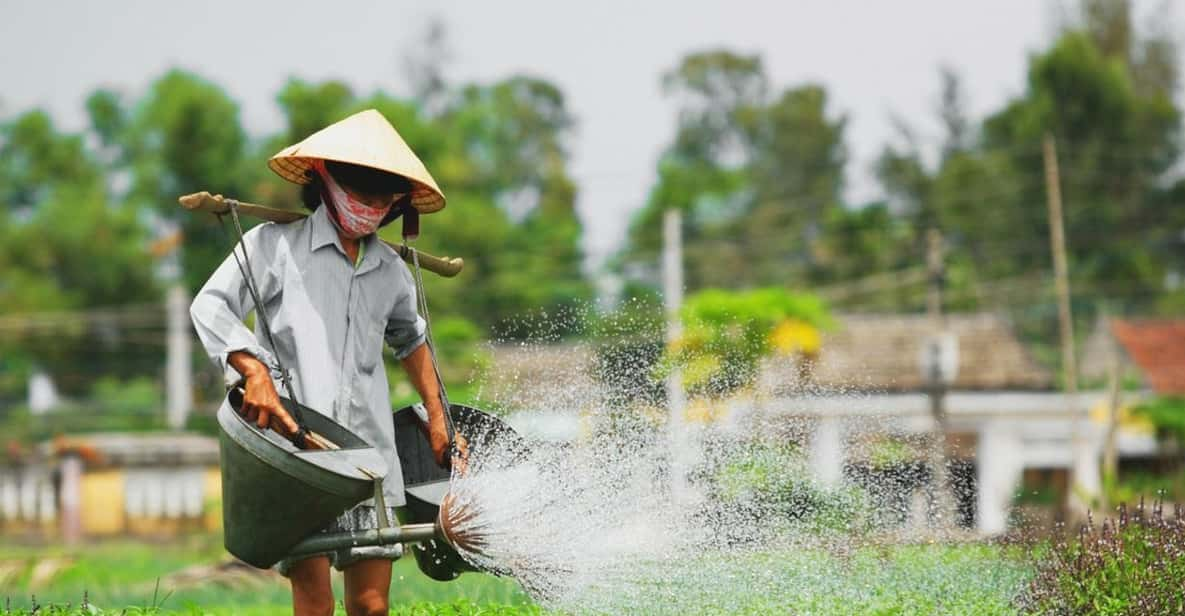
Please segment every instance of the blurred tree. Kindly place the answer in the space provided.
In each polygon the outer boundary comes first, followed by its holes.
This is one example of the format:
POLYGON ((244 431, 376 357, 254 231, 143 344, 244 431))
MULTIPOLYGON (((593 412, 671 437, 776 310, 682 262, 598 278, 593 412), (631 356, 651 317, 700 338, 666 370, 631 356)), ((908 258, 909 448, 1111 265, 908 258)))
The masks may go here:
MULTIPOLYGON (((944 69, 938 117, 945 131, 937 164, 926 165, 922 146, 913 136, 911 128, 901 123, 904 147, 887 147, 878 162, 878 174, 894 210, 910 220, 915 230, 938 226, 947 237, 949 282, 957 287, 947 297, 952 308, 1007 302, 1010 296, 982 292, 982 285, 990 281, 1022 277, 1049 270, 1048 233, 1041 141, 1048 130, 1057 140, 1074 289, 1086 297, 1119 299, 1116 309, 1144 310, 1153 306, 1182 246, 1175 239, 1185 221, 1162 182, 1180 156, 1180 114, 1173 97, 1179 72, 1172 38, 1160 33, 1141 34, 1131 24, 1131 4, 1125 0, 1083 0, 1079 17, 1071 21, 1049 50, 1031 57, 1026 92, 987 118, 975 133, 967 129, 958 77, 944 69)), ((915 233, 912 243, 918 251, 923 237, 915 233)), ((1095 299, 1088 299, 1085 308, 1092 311, 1095 299)))
POLYGON ((444 22, 438 18, 433 18, 428 22, 419 41, 409 47, 403 58, 403 67, 405 79, 409 83, 412 98, 430 113, 435 115, 446 102, 449 95, 449 84, 446 74, 447 66, 454 60, 454 54, 448 39, 448 30, 444 22))
POLYGON ((354 102, 354 95, 348 86, 339 81, 328 81, 317 84, 312 84, 293 77, 283 87, 276 98, 287 120, 288 128, 282 139, 284 145, 296 143, 328 125, 345 117, 354 102))
MULTIPOLYGON (((1107 56, 1084 34, 1071 32, 1064 35, 1050 51, 1031 60, 1028 92, 985 122, 985 147, 1003 150, 1009 144, 1038 144, 1046 130, 1057 138, 1065 208, 1066 231, 1073 276, 1095 292, 1110 287, 1156 289, 1162 285, 1168 263, 1158 245, 1165 245, 1177 230, 1159 224, 1170 214, 1155 198, 1158 180, 1171 169, 1180 152, 1180 112, 1167 94, 1140 95, 1127 67, 1120 58, 1107 56)), ((1047 236, 1044 213, 1031 206, 1045 195, 1039 174, 1029 172, 1027 181, 1016 181, 1017 195, 1002 201, 997 214, 1008 219, 1008 239, 1032 247, 1047 236)), ((1009 153, 1008 160, 1015 170, 1040 164, 1034 151, 1009 153)))
POLYGON ((740 244, 729 240, 729 227, 746 204, 747 196, 742 189, 746 186, 747 146, 742 119, 754 115, 765 105, 767 82, 761 60, 756 56, 744 56, 721 50, 691 54, 685 57, 676 68, 662 77, 663 91, 677 102, 678 114, 676 135, 659 162, 657 182, 651 189, 645 205, 632 221, 626 248, 615 260, 629 275, 642 278, 653 285, 657 282, 656 264, 661 246, 661 220, 665 209, 683 209, 686 277, 689 288, 729 284, 733 274, 721 275, 724 271, 737 272, 743 268, 744 256, 740 244))
MULTIPOLYGON (((815 243, 814 258, 820 271, 824 271, 831 280, 838 281, 859 279, 875 272, 885 272, 910 266, 912 254, 908 248, 914 235, 914 230, 906 219, 894 215, 885 202, 866 205, 860 209, 834 208, 829 211, 823 224, 819 240, 815 243)), ((874 300, 881 294, 871 294, 875 297, 865 297, 865 302, 874 300)), ((886 305, 900 307, 891 301, 886 305)), ((893 293, 886 296, 892 299, 893 293)))
POLYGON ((39 327, 37 319, 13 321, 0 331, 0 353, 6 360, 4 387, 19 387, 34 364, 49 370, 68 394, 85 390, 97 364, 118 375, 159 361, 159 357, 114 353, 128 343, 117 323, 117 315, 105 320, 89 317, 88 310, 156 300, 160 295, 153 276, 154 263, 146 250, 146 235, 134 209, 110 204, 102 168, 93 152, 85 148, 85 135, 59 133, 43 111, 30 111, 0 126, 0 251, 0 314, 22 315, 73 310, 81 312, 68 319, 51 319, 39 327))
POLYGON ((131 185, 126 198, 130 205, 153 211, 158 219, 172 222, 182 230, 185 240, 181 253, 182 272, 190 292, 196 291, 228 252, 228 240, 213 217, 188 215, 177 204, 177 196, 202 190, 234 195, 242 195, 253 174, 263 173, 244 166, 248 138, 239 123, 237 106, 220 87, 194 74, 173 69, 153 83, 144 99, 125 111, 115 96, 101 92, 91 97, 88 104, 93 129, 114 152, 113 174, 129 173, 131 185))
POLYGON ((103 188, 101 170, 86 150, 83 135, 62 135, 56 131, 47 113, 36 109, 21 115, 0 127, 4 138, 0 143, 0 203, 8 214, 30 214, 41 202, 68 187, 95 190, 103 188))
MULTIPOLYGON (((531 334, 520 317, 537 310, 553 316, 589 299, 592 293, 582 273, 581 226, 575 211, 575 187, 567 172, 567 139, 574 123, 556 86, 539 79, 517 76, 489 85, 469 85, 459 89, 438 117, 425 126, 439 147, 429 150, 437 177, 447 189, 451 205, 427 223, 449 230, 429 240, 444 252, 464 255, 473 268, 465 281, 434 280, 430 284, 434 296, 465 310, 466 316, 486 326, 496 326, 500 335, 517 337, 531 334)), ((560 333, 571 331, 574 324, 562 324, 560 333)))
POLYGON ((828 118, 826 93, 821 86, 810 85, 788 90, 748 124, 747 131, 752 150, 750 165, 754 200, 738 219, 739 237, 747 248, 752 284, 785 284, 797 276, 815 280, 825 280, 833 276, 820 270, 814 253, 822 236, 824 222, 831 211, 841 208, 843 176, 847 156, 843 140, 845 118, 828 118))
POLYGON ((1105 56, 1119 60, 1127 68, 1137 92, 1142 96, 1174 95, 1179 79, 1179 64, 1176 39, 1171 29, 1172 22, 1162 5, 1149 21, 1148 32, 1138 32, 1133 22, 1133 8, 1131 0, 1082 0, 1078 19, 1067 24, 1067 31, 1083 31, 1105 56))
POLYGON ((698 292, 687 299, 681 310, 684 331, 682 336, 667 348, 661 365, 665 371, 678 364, 683 370, 684 384, 692 395, 713 396, 725 395, 752 383, 756 376, 760 360, 776 350, 790 355, 799 354, 813 356, 818 350, 820 331, 831 327, 833 322, 825 304, 815 295, 789 292, 782 288, 768 287, 744 291, 709 289, 698 292))
POLYGON ((662 80, 666 91, 679 105, 677 133, 659 164, 659 178, 641 212, 634 218, 627 246, 618 260, 619 266, 645 277, 649 268, 642 264, 657 262, 661 213, 670 207, 685 211, 684 248, 687 284, 692 288, 708 286, 736 287, 757 284, 781 284, 821 276, 814 261, 815 245, 829 210, 839 204, 846 155, 843 143, 844 119, 827 117, 827 94, 821 87, 811 85, 789 89, 770 101, 768 84, 760 58, 723 51, 711 51, 689 55, 662 80))

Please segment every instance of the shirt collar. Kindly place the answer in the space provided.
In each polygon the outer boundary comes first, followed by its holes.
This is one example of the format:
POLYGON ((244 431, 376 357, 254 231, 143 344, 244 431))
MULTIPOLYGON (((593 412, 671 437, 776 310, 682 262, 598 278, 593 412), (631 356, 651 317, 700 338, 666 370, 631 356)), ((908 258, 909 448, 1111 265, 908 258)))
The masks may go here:
MULTIPOLYGON (((310 215, 311 233, 310 237, 311 245, 311 251, 316 251, 326 246, 333 245, 343 257, 348 257, 342 245, 335 225, 329 217, 329 207, 323 203, 310 215)), ((378 240, 376 234, 371 234, 360 239, 366 245, 360 262, 355 271, 360 274, 377 267, 381 258, 377 247, 378 240)))
POLYGON ((345 255, 334 223, 329 218, 328 206, 323 203, 310 215, 311 233, 311 250, 315 251, 327 245, 334 245, 345 255))

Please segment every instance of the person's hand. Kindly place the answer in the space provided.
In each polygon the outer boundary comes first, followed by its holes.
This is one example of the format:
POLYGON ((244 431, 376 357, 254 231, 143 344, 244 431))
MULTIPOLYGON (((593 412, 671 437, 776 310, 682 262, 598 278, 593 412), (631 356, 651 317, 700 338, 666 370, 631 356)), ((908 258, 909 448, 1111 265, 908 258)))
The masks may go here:
POLYGON ((269 427, 286 436, 296 435, 300 427, 284 408, 276 391, 266 366, 253 357, 244 353, 235 353, 240 357, 232 357, 233 364, 245 377, 244 396, 240 412, 247 420, 253 422, 262 430, 269 427))
POLYGON ((459 433, 455 435, 455 440, 456 448, 451 459, 452 468, 460 475, 465 475, 468 470, 469 446, 466 438, 459 433))
POLYGON ((264 429, 269 427, 286 436, 295 435, 299 430, 299 426, 282 405, 269 374, 265 374, 261 376, 253 376, 246 379, 244 400, 242 407, 242 412, 247 420, 255 423, 259 428, 264 429))
POLYGON ((451 462, 452 468, 462 475, 466 472, 468 459, 468 443, 464 436, 458 433, 454 435, 456 447, 455 451, 450 450, 446 428, 441 427, 437 429, 433 427, 429 429, 429 443, 432 449, 436 463, 442 468, 448 468, 447 462, 451 462))

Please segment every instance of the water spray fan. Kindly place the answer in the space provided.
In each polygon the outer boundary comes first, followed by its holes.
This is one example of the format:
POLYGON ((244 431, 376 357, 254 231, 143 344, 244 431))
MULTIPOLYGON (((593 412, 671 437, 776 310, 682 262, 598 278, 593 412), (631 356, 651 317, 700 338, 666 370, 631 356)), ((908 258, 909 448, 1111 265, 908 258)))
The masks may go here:
MULTIPOLYGON (((421 572, 438 581, 451 581, 464 572, 477 570, 462 558, 459 552, 481 553, 484 541, 480 532, 469 523, 478 512, 459 502, 451 491, 453 474, 437 465, 426 436, 427 416, 422 406, 417 405, 402 408, 394 414, 396 446, 404 481, 407 502, 400 515, 413 524, 432 524, 436 532, 435 536, 411 548, 421 572)), ((456 430, 467 437, 471 458, 481 459, 483 450, 496 447, 500 453, 511 452, 525 454, 528 445, 509 426, 494 416, 472 407, 452 403, 450 419, 456 430)))
MULTIPOLYGON (((428 414, 420 404, 398 410, 394 417, 396 444, 408 503, 398 512, 402 526, 388 521, 381 486, 388 469, 383 458, 369 443, 332 419, 299 403, 286 370, 279 366, 285 396, 280 399, 300 428, 296 434, 284 435, 281 427, 260 428, 242 416, 243 390, 232 388, 218 410, 223 496, 224 545, 231 554, 256 567, 267 568, 284 558, 311 555, 344 548, 410 543, 419 568, 432 579, 447 581, 475 568, 462 559, 457 548, 472 553, 480 552, 483 538, 468 525, 476 511, 456 505, 450 494, 452 472, 439 467, 427 438, 428 414), (373 496, 380 528, 368 531, 317 533, 342 513, 373 496)), ((466 435, 471 455, 495 444, 521 451, 526 446, 512 429, 492 415, 467 406, 450 404, 437 364, 420 267, 444 276, 456 275, 463 264, 460 259, 431 257, 405 245, 392 247, 412 265, 421 314, 427 325, 427 342, 439 387, 452 460, 457 455, 456 434, 466 435)), ((240 212, 275 222, 293 222, 300 214, 203 193, 180 197, 181 205, 190 210, 230 216, 239 241, 232 251, 256 307, 260 304, 239 219, 240 212)), ((257 310, 262 331, 272 345, 267 313, 257 310)))

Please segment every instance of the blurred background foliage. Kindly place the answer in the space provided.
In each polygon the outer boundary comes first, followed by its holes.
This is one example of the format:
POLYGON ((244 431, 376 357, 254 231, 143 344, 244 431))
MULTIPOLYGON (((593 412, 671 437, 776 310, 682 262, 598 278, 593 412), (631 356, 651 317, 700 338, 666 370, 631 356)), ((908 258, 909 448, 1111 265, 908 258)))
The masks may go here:
POLYGON ((824 303, 816 295, 792 293, 776 286, 739 291, 712 289, 701 291, 687 298, 680 311, 683 332, 667 347, 660 367, 662 376, 674 367, 681 368, 684 386, 691 395, 724 395, 751 384, 757 376, 760 360, 776 351, 792 356, 798 355, 813 356, 818 351, 820 332, 833 326, 833 321, 824 303))
MULTIPOLYGON (((812 329, 826 326, 821 297, 835 310, 917 312, 925 305, 925 279, 903 275, 924 263, 926 230, 939 228, 947 245, 946 305, 954 310, 995 310, 1007 313, 1039 354, 1056 340, 1041 141, 1047 130, 1057 139, 1060 161, 1075 315, 1085 326, 1104 303, 1113 315, 1179 314, 1185 307, 1185 182, 1179 174, 1182 144, 1178 52, 1172 32, 1136 26, 1127 0, 1082 0, 1073 16, 1029 60, 1024 90, 984 117, 969 116, 962 75, 949 66, 936 74, 935 118, 942 134, 924 135, 918 118, 896 118, 899 136, 884 147, 875 167, 885 197, 867 204, 846 201, 847 119, 822 84, 774 84, 761 57, 727 49, 701 49, 682 58, 659 78, 676 114, 676 129, 657 164, 657 176, 618 252, 602 270, 585 261, 576 206, 579 186, 571 173, 571 144, 577 125, 559 85, 540 76, 514 75, 487 84, 449 80, 445 30, 435 24, 407 59, 405 93, 358 92, 344 82, 293 77, 275 94, 285 125, 273 134, 253 135, 244 127, 234 95, 203 76, 180 69, 167 71, 145 87, 98 89, 83 101, 90 125, 78 132, 61 130, 43 109, 29 109, 0 120, 0 399, 19 400, 30 372, 48 372, 68 398, 103 397, 99 378, 158 378, 165 348, 160 303, 171 279, 195 291, 228 251, 228 239, 213 217, 187 215, 176 204, 177 195, 206 189, 280 207, 298 208, 298 191, 267 170, 266 159, 282 147, 360 109, 374 107, 393 122, 445 189, 450 207, 425 219, 420 248, 466 258, 466 272, 456 279, 426 278, 449 379, 467 379, 481 372, 480 340, 528 338, 543 320, 551 337, 582 336, 597 339, 609 364, 640 353, 654 363, 662 352, 657 277, 662 212, 673 207, 684 211, 688 343, 712 348, 746 366, 772 342, 767 333, 792 318, 812 329), (635 328, 589 307, 602 276, 620 281, 620 297, 602 296, 604 306, 626 298, 635 328), (719 325, 724 313, 744 324, 737 332, 719 325)), ((707 369, 705 379, 725 388, 738 385, 707 369)), ((786 325, 781 339, 811 337, 786 325)), ((398 223, 382 233, 397 242, 398 223)))
MULTIPOLYGON (((935 227, 943 233, 947 249, 947 305, 959 310, 998 309, 1009 311, 1032 341, 1052 339, 1051 277, 1042 139, 1047 130, 1057 142, 1076 315, 1087 324, 1102 300, 1125 314, 1179 313, 1185 303, 1179 265, 1185 257, 1185 184, 1180 177, 1181 111, 1176 97, 1181 65, 1172 31, 1135 28, 1130 3, 1122 0, 1084 0, 1047 48, 1030 55, 1025 89, 983 118, 969 117, 962 75, 948 66, 937 73, 934 123, 943 128, 938 136, 921 133, 922 118, 894 118, 900 136, 885 147, 875 166, 885 197, 872 203, 848 203, 844 198, 846 116, 829 102, 827 91, 819 84, 772 85, 761 58, 723 49, 690 54, 662 79, 678 113, 677 130, 660 161, 658 177, 615 265, 629 278, 652 283, 656 280, 662 211, 675 207, 684 211, 688 287, 748 288, 760 284, 825 291, 842 283, 924 263, 926 230, 935 227)), ((924 307, 924 282, 876 285, 839 306, 846 310, 917 311, 924 307)))

